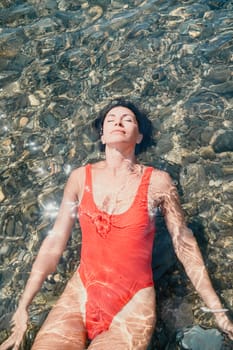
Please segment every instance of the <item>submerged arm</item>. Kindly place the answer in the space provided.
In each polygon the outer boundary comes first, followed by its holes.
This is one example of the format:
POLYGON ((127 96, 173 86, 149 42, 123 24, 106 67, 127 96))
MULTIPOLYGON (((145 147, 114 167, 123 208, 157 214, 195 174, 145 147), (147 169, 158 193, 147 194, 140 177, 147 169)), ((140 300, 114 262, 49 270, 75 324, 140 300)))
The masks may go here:
POLYGON ((59 211, 53 227, 44 240, 41 246, 32 268, 31 272, 24 291, 20 300, 19 305, 25 308, 29 306, 33 298, 40 289, 43 283, 50 273, 55 271, 60 258, 66 247, 75 219, 75 204, 77 201, 77 196, 74 190, 74 174, 71 174, 65 188, 63 197, 59 211))
POLYGON ((0 350, 5 350, 13 347, 14 350, 19 349, 22 339, 27 328, 28 314, 28 308, 34 297, 40 289, 43 283, 49 274, 55 271, 60 258, 65 248, 75 220, 75 207, 74 205, 77 201, 77 191, 73 188, 77 189, 77 185, 75 179, 75 175, 71 174, 64 191, 64 194, 57 218, 52 229, 44 240, 32 267, 31 272, 23 293, 19 301, 18 307, 12 319, 12 323, 13 327, 11 336, 0 346, 0 350))
POLYGON ((166 224, 172 239, 174 249, 178 258, 183 265, 186 272, 196 290, 208 307, 214 314, 219 327, 228 334, 231 339, 233 339, 233 325, 229 320, 224 312, 220 312, 223 308, 219 298, 214 290, 206 268, 199 248, 196 240, 191 230, 186 225, 183 212, 181 207, 177 190, 169 175, 165 173, 163 177, 162 203, 161 204, 166 224))

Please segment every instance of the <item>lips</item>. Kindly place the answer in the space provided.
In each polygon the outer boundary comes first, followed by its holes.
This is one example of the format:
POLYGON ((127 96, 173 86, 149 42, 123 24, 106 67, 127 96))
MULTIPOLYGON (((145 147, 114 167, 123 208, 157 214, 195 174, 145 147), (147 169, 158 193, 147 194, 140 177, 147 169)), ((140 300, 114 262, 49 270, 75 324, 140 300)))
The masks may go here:
POLYGON ((118 133, 125 134, 125 131, 122 129, 116 129, 111 132, 113 134, 114 133, 118 133))

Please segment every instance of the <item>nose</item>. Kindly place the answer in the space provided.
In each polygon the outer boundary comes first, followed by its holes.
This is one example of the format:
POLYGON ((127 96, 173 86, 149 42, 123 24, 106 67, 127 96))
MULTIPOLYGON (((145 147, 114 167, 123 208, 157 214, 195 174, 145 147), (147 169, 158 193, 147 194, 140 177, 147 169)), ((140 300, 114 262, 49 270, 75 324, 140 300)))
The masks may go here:
POLYGON ((117 119, 115 121, 115 126, 123 126, 121 118, 117 119))

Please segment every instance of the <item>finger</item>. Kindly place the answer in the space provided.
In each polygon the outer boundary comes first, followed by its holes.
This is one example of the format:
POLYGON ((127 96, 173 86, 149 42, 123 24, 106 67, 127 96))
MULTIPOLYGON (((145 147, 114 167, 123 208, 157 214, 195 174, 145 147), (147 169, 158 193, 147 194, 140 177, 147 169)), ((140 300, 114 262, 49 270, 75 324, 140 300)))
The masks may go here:
POLYGON ((10 348, 14 345, 14 343, 10 338, 8 339, 0 346, 0 350, 6 350, 10 348))
POLYGON ((18 350, 21 342, 22 341, 22 337, 17 337, 17 333, 13 332, 8 339, 5 340, 1 346, 0 344, 0 350, 14 349, 18 350))
POLYGON ((12 321, 10 323, 10 328, 13 329, 11 328, 15 327, 15 323, 16 322, 12 321))
POLYGON ((232 340, 233 340, 233 331, 230 331, 227 333, 229 338, 232 340))
POLYGON ((20 343, 15 343, 15 344, 12 350, 18 350, 20 345, 20 343))
POLYGON ((230 329, 224 328, 226 329, 222 329, 225 334, 232 340, 233 340, 233 330, 231 329, 230 329))

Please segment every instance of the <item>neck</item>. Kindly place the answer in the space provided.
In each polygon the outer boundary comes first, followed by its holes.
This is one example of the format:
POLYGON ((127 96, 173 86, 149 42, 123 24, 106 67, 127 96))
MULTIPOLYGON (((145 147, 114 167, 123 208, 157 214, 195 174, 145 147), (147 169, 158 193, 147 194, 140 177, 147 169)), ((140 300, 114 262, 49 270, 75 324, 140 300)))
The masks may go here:
POLYGON ((114 170, 112 171, 123 170, 128 169, 135 164, 136 164, 136 158, 134 152, 134 151, 130 150, 123 152, 113 148, 107 148, 106 146, 105 155, 105 163, 107 167, 108 168, 114 170))

